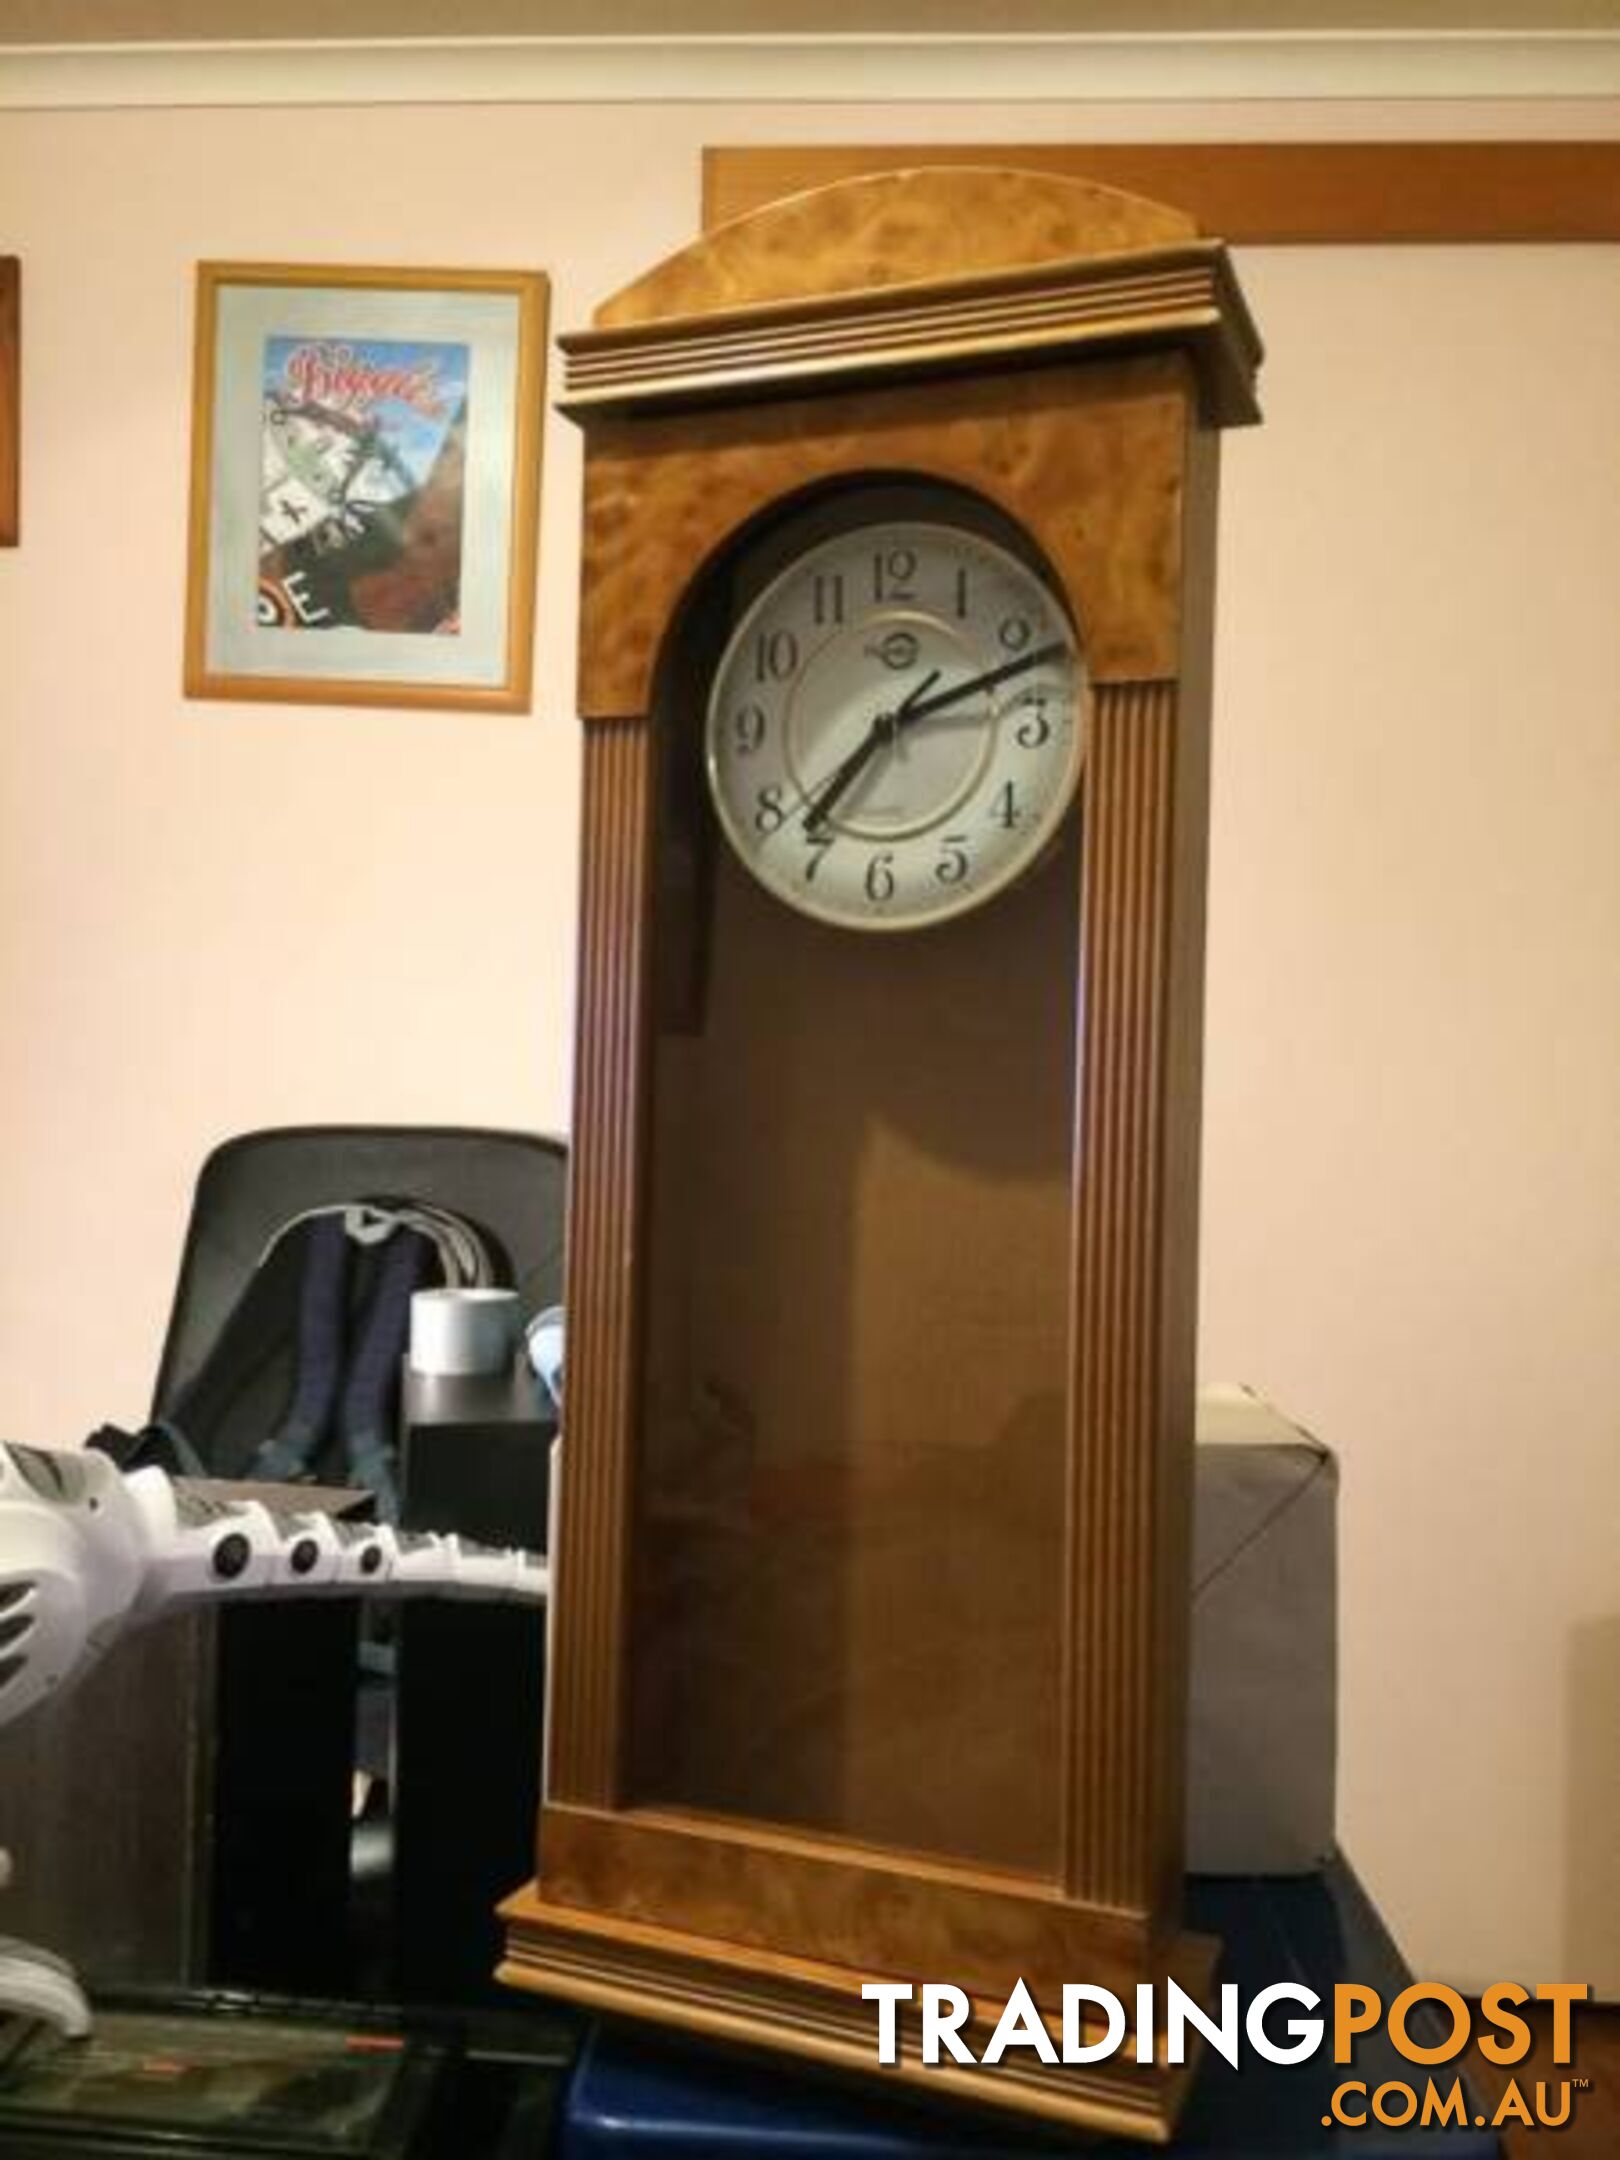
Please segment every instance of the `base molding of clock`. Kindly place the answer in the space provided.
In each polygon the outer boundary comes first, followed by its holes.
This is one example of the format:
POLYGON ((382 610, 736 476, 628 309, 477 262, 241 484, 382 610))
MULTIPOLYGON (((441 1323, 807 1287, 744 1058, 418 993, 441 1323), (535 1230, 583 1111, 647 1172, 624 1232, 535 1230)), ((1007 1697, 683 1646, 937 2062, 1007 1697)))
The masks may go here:
MULTIPOLYGON (((1049 2067, 1017 2050, 993 2068, 921 2063, 914 2013, 901 2016, 899 2057, 892 2067, 877 2063, 877 2006, 861 1998, 861 1984, 875 1976, 741 1947, 652 1925, 577 1910, 548 1901, 532 1883, 503 1904, 507 1951, 496 1977, 504 1984, 566 2000, 589 2009, 651 2022, 724 2042, 796 2056, 828 2067, 1113 2135, 1168 2144, 1198 2062, 1193 2046, 1182 2065, 1136 2063, 1125 2051, 1100 2064, 1049 2067)), ((1140 1975, 1142 1981, 1174 1979, 1202 2006, 1212 2001, 1216 1944, 1188 1934, 1168 1944, 1160 1971, 1140 1975)), ((962 2037, 976 2057, 983 2053, 1003 2006, 977 1998, 962 2037)))

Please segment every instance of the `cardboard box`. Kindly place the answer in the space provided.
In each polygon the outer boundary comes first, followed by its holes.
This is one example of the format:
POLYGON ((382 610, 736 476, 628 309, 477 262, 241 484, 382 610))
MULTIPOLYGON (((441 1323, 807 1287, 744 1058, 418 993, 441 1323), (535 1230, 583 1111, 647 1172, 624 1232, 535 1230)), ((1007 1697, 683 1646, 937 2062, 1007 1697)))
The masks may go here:
POLYGON ((1197 1874, 1304 1874, 1320 1868, 1334 1847, 1337 1716, 1336 1605, 1336 1462, 1331 1452, 1247 1388, 1220 1384, 1199 1390, 1195 1489, 1193 1613, 1188 1746, 1188 1867, 1197 1874))

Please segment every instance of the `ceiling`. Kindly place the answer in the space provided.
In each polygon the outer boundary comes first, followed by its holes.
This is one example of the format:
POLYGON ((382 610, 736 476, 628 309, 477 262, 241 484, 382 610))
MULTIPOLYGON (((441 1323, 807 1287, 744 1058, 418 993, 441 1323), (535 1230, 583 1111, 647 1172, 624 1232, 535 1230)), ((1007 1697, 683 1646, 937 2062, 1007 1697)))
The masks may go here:
POLYGON ((437 0, 255 0, 0 0, 0 46, 280 40, 356 40, 397 37, 648 37, 905 34, 913 36, 1120 33, 1135 35, 1339 31, 1559 32, 1620 29, 1620 0, 999 0, 992 17, 985 0, 622 0, 605 10, 601 0, 460 0, 452 12, 437 0))

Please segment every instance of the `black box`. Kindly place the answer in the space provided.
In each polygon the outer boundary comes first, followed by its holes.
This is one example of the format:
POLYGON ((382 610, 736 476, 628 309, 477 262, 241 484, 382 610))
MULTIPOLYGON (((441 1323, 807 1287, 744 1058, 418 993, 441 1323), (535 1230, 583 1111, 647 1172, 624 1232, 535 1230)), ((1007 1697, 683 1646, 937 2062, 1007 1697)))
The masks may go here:
MULTIPOLYGON (((402 1606, 399 1623, 394 1818, 394 1891, 399 1993, 409 2001, 454 2002, 505 1999, 492 1980, 502 1946, 494 1911, 498 1902, 531 1875, 538 1805, 544 1681, 544 1614, 531 1607, 419 1601, 402 1606)), ((401 1497, 403 1527, 458 1532, 486 1543, 545 1548, 551 1447, 557 1427, 532 1375, 520 1368, 507 1375, 448 1378, 406 1373, 402 1401, 401 1497)))

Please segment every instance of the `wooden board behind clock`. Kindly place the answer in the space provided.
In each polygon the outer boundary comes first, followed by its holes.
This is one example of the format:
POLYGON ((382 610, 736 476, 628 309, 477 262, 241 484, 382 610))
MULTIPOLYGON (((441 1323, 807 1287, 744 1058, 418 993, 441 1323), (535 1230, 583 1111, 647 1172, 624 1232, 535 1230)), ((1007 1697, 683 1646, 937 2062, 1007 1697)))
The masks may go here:
MULTIPOLYGON (((873 2038, 862 1978, 951 1979, 993 2004, 1022 1976, 1051 2010, 1063 1980, 1206 1979, 1210 1947, 1178 1935, 1210 608, 1217 428, 1251 416, 1256 344, 1223 254, 1174 211, 1043 175, 939 170, 846 183, 740 221, 648 273, 564 346, 587 451, 580 702, 587 723, 579 1051, 571 1213, 569 1395, 548 1778, 535 1885, 509 1902, 507 1978, 674 2023, 870 2069, 873 2038), (1053 725, 1084 749, 1077 797, 1053 725), (991 828, 1028 804, 1028 847, 991 828)), ((1166 2066, 927 2072, 1006 2105, 1162 2136, 1182 2080, 1166 2066)))
POLYGON ((0 546, 15 546, 19 540, 21 331, 20 326, 20 263, 17 257, 0 256, 0 546))

